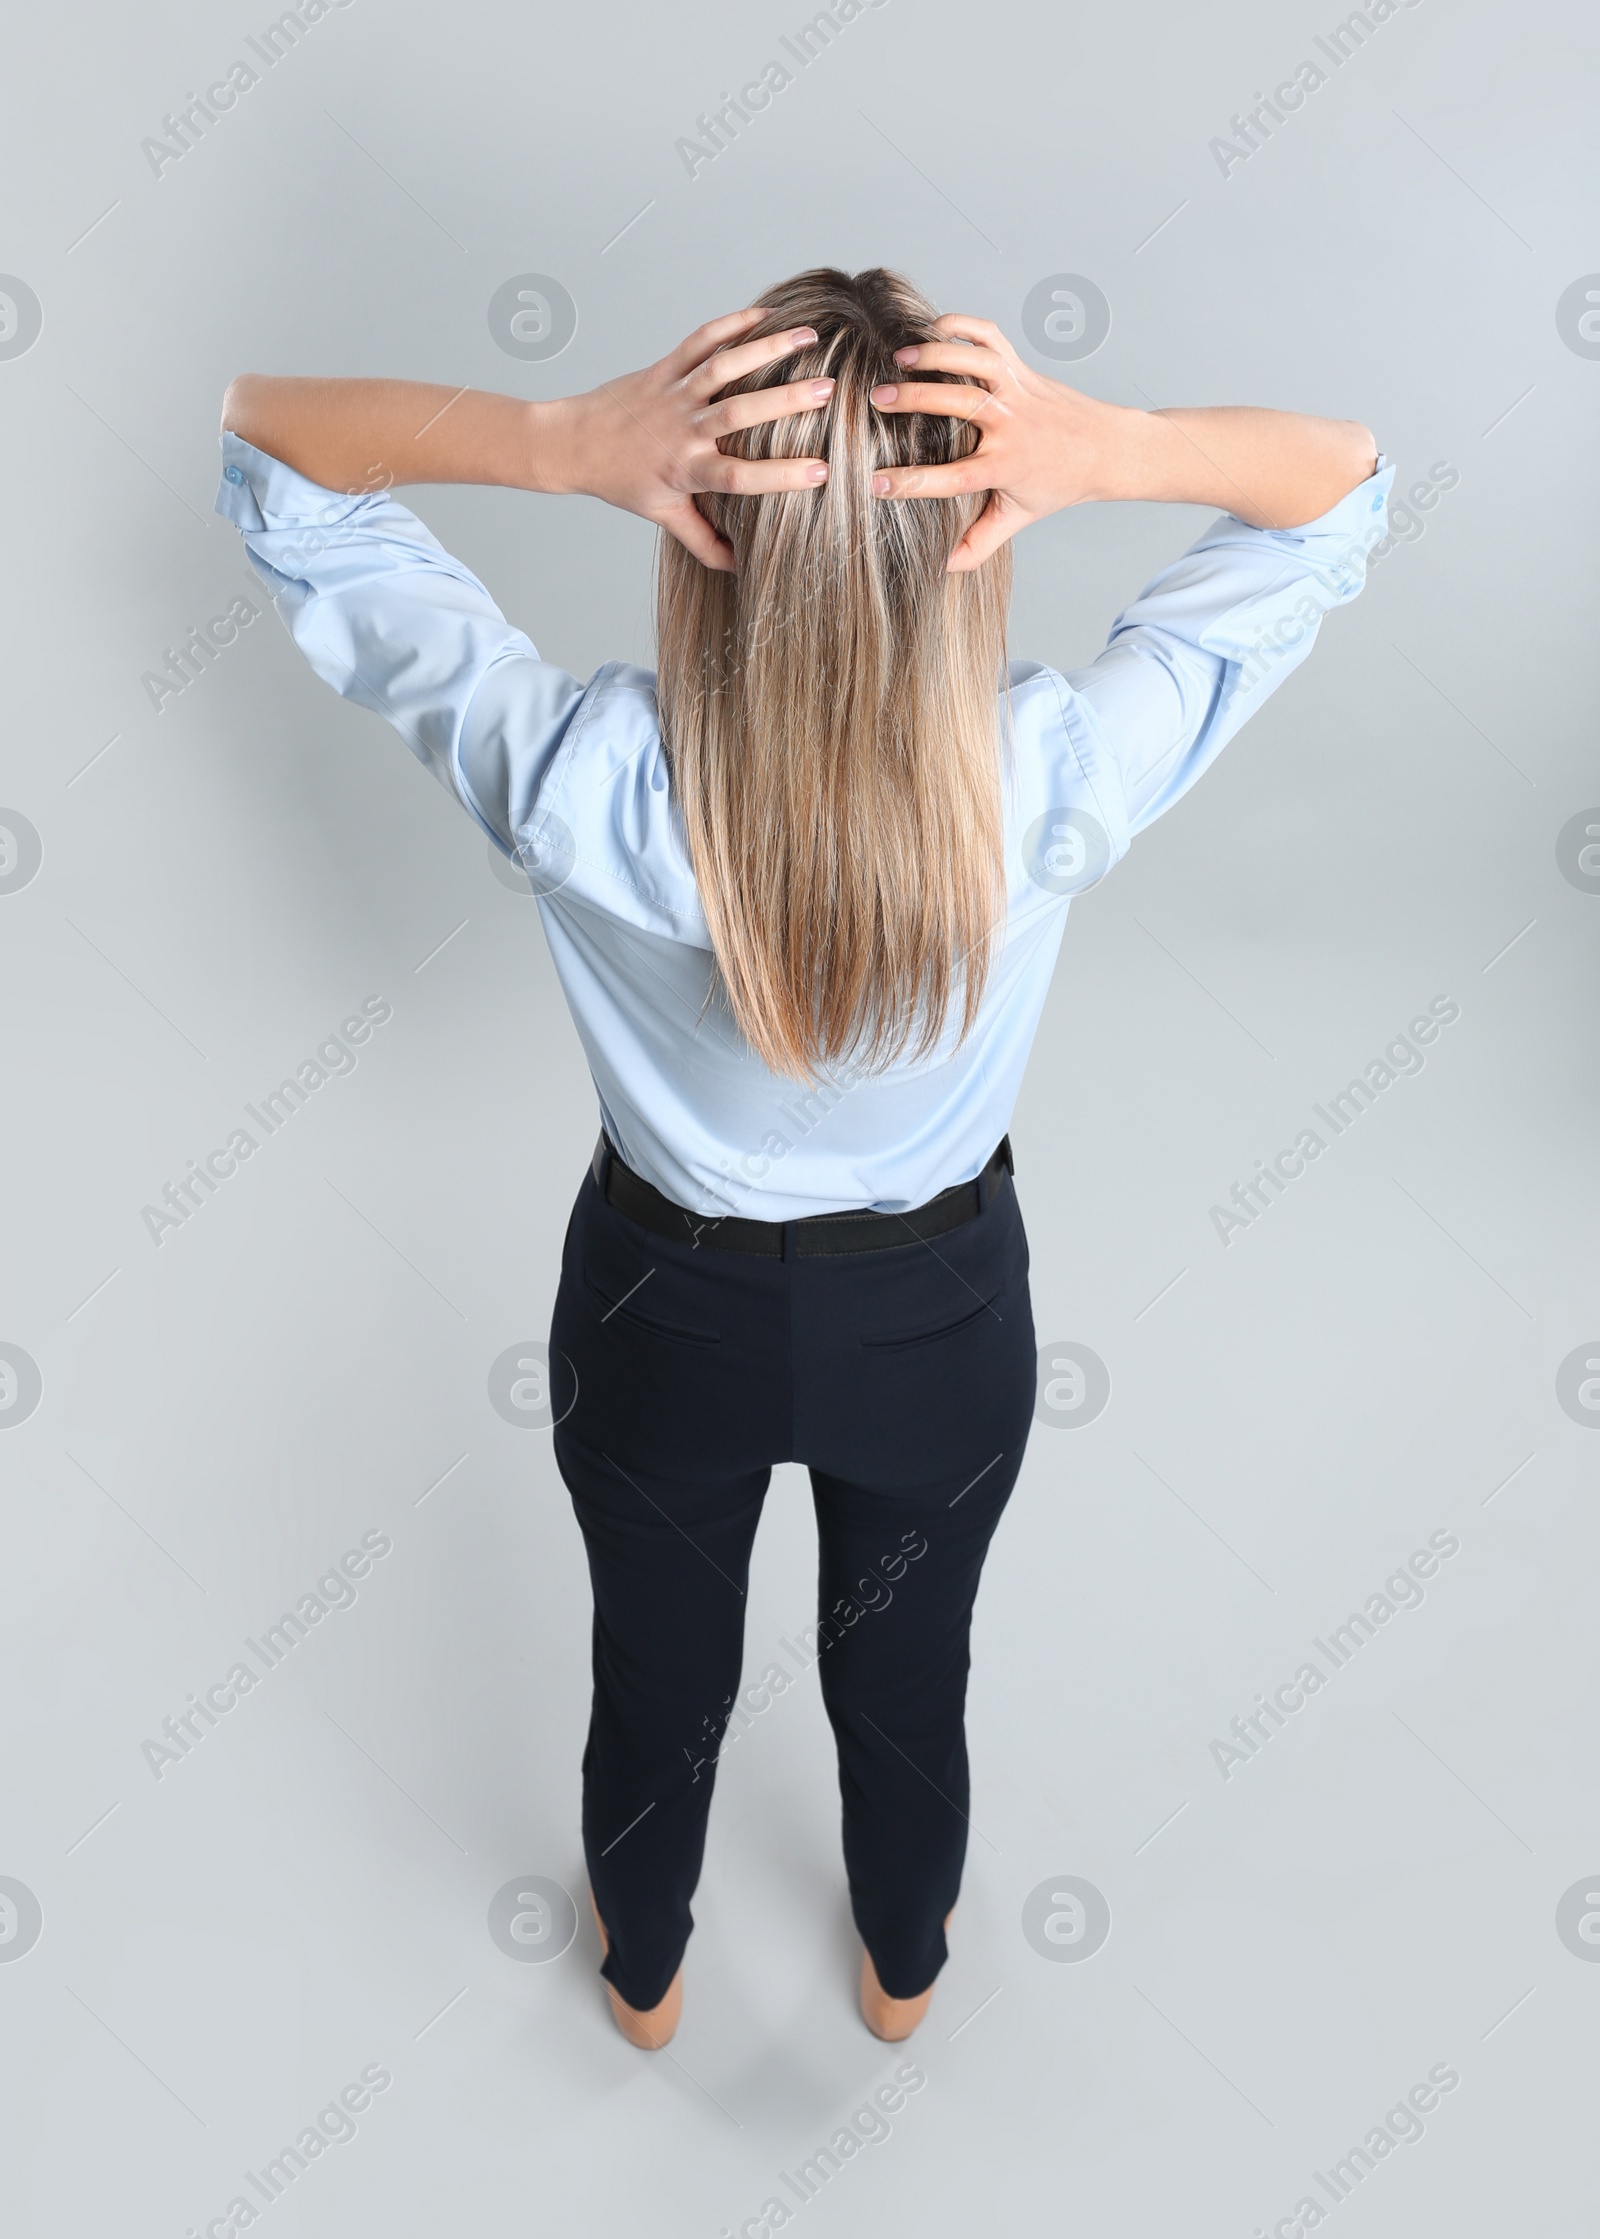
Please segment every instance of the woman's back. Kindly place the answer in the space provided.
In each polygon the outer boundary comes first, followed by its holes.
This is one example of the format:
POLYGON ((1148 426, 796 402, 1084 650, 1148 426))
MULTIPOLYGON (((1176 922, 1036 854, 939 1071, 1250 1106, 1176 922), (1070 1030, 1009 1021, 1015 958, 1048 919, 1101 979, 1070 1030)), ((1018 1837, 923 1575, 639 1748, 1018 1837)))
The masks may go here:
MULTIPOLYGON (((1360 590, 1366 551, 1381 533, 1387 470, 1302 528, 1270 531, 1224 515, 1117 619, 1099 660, 1067 678, 1034 663, 1003 664, 1009 543, 968 574, 946 573, 949 554, 983 509, 984 493, 887 506, 870 495, 874 470, 963 459, 975 440, 966 421, 894 418, 868 401, 897 333, 925 331, 932 309, 892 275, 816 273, 773 290, 761 332, 809 316, 818 339, 719 393, 733 399, 834 367, 828 488, 700 501, 735 549, 737 572, 714 572, 667 540, 657 596, 662 676, 610 663, 585 685, 546 661, 410 511, 388 494, 340 498, 229 432, 219 509, 237 522, 301 651, 337 690, 382 714, 532 882, 613 1145, 635 1171, 693 1212, 783 1221, 839 1208, 903 1209, 979 1172, 1008 1125, 1073 897, 1103 876, 1309 650, 1322 612, 1360 590)), ((791 457, 817 436, 794 416, 731 437, 741 457, 791 457)))

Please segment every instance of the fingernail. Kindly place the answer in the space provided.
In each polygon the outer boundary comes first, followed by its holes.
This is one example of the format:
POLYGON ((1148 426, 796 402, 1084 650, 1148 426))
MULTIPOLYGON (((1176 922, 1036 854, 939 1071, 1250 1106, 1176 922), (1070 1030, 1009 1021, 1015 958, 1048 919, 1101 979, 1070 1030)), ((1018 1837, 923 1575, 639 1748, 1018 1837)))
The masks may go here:
POLYGON ((894 354, 894 359, 897 364, 904 365, 913 365, 918 361, 919 352, 917 346, 908 346, 898 350, 894 354))
POLYGON ((816 331, 808 327, 793 331, 791 335, 791 342, 798 345, 814 342, 818 339, 816 331))
POLYGON ((826 378, 813 382, 810 393, 812 397, 820 401, 826 400, 832 393, 836 385, 834 379, 826 378))
POLYGON ((870 392, 871 401, 878 405, 892 403, 898 395, 898 387, 893 384, 883 384, 874 387, 870 392))
POLYGON ((881 474, 874 477, 872 481, 872 494, 876 496, 888 495, 891 486, 889 478, 886 474, 881 474))
POLYGON ((807 479, 813 483, 821 483, 827 479, 828 469, 826 462, 818 461, 810 465, 807 471, 807 479))

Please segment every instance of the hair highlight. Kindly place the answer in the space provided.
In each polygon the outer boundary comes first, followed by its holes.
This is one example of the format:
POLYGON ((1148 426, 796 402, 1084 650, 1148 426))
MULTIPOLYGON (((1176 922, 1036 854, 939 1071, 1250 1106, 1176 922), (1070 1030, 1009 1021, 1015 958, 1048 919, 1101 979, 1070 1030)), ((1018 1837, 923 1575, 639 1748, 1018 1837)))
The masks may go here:
POLYGON ((947 573, 949 554, 987 505, 987 492, 909 500, 873 498, 871 477, 884 468, 959 460, 977 446, 966 420, 880 413, 869 400, 872 386, 904 378, 893 350, 932 337, 935 308, 899 274, 814 269, 757 297, 767 315, 748 340, 809 324, 819 339, 718 394, 831 375, 837 384, 827 406, 722 438, 723 451, 742 458, 825 456, 830 476, 818 489, 750 496, 705 492, 696 503, 735 550, 736 573, 708 570, 672 538, 661 539, 657 577, 658 696, 669 771, 723 984, 739 1028, 774 1073, 809 1081, 846 1058, 869 1071, 930 1052, 958 1004, 962 1039, 975 1021, 1006 905, 1001 777, 1010 544, 970 572, 947 573))

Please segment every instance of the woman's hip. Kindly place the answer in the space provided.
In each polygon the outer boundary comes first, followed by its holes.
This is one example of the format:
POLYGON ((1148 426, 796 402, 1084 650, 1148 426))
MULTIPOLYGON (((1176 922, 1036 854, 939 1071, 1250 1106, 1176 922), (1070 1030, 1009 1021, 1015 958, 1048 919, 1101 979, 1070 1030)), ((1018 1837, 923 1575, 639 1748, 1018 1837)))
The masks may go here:
POLYGON ((804 1462, 861 1482, 913 1484, 1024 1443, 1035 1397, 1035 1355, 1025 1228, 1009 1175, 982 1211, 947 1233, 878 1251, 772 1258, 658 1236, 605 1201, 592 1174, 585 1176, 568 1229, 550 1343, 571 1360, 578 1381, 569 1434, 624 1461, 630 1455, 669 1475, 732 1474, 784 1460, 804 1462))

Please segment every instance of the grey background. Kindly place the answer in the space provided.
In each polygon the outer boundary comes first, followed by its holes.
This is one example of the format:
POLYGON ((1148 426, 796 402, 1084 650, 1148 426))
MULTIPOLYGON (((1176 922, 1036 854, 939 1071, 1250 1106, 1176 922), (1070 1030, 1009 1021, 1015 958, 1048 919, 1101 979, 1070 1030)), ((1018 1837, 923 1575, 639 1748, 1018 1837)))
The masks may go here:
MULTIPOLYGON (((805 19, 731 5, 550 11, 357 0, 334 11, 158 180, 139 144, 271 19, 200 5, 24 11, 10 25, 0 261, 43 305, 39 339, 0 365, 0 449, 9 533, 4 804, 38 828, 43 867, 0 901, 8 1119, 0 1336, 39 1364, 41 1403, 0 1437, 0 1680, 7 1712, 0 1870, 38 1898, 43 1933, 0 1977, 0 2184, 14 2233, 196 2233, 369 2062, 394 2082, 268 2214, 271 2228, 420 2234, 528 2220, 577 2231, 736 2231, 901 2060, 859 2025, 830 1752, 813 1671, 749 1725, 722 1765, 679 2039, 655 2061, 629 2050, 604 2011, 576 1828, 589 1606, 579 1540, 547 1443, 490 1405, 490 1364, 547 1331, 564 1223, 597 1127, 594 1096, 528 900, 490 876, 482 838, 385 729, 315 683, 270 611, 160 715, 139 681, 184 631, 253 585, 236 531, 211 516, 221 392, 241 369, 409 376, 549 397, 647 361, 695 324, 809 262, 890 263, 1018 337, 1023 299, 1052 273, 1092 276, 1113 308, 1109 339, 1067 376, 1122 403, 1252 401, 1362 417, 1398 464, 1396 497, 1443 460, 1460 476, 1198 790, 1076 908, 1013 1130, 1041 1341, 1086 1344, 1108 1364, 1111 1404, 1080 1431, 1039 1426, 979 1600, 971 1710, 976 1825, 950 1962, 914 2051, 928 2084, 813 2202, 817 2229, 1267 2230, 1437 2062, 1462 2082, 1359 2188, 1363 2229, 1594 2233, 1589 2076, 1600 1978, 1556 1934, 1558 1900, 1600 1865, 1591 1619, 1600 1437, 1556 1402, 1559 1364, 1599 1336, 1594 1001, 1600 901, 1558 871, 1556 835, 1600 799, 1595 739, 1595 360, 1562 342, 1555 305, 1599 261, 1594 18, 1575 6, 1406 5, 1226 179, 1207 144, 1341 19, 1310 5, 872 8, 692 181, 673 144, 805 19), (368 995, 394 1005, 360 1059, 157 1248, 140 1210, 368 995), (1224 1248, 1208 1212, 1437 995, 1461 1017, 1282 1200, 1224 1248), (358 1591, 157 1782, 140 1748, 367 1531, 393 1539, 358 1591), (1437 1530, 1461 1550, 1288 1727, 1224 1782, 1209 1747, 1437 1530), (489 1936, 490 1899, 530 1874, 575 1894, 578 1936, 553 1964, 519 1966, 489 1936), (531 364, 495 347, 487 304, 521 272, 559 277, 579 311, 566 352, 531 364), (1023 1933, 1027 1898, 1061 1875, 1103 1892, 1113 1929, 1086 1965, 1048 1964, 1023 1933)), ((566 668, 649 656, 648 529, 593 505, 435 488, 409 501, 566 668)), ((1110 507, 1057 517, 1020 540, 1013 650, 1070 666, 1204 516, 1110 507)), ((758 1546, 747 1633, 751 1680, 812 1612, 812 1524, 799 1471, 779 1470, 758 1546)))

